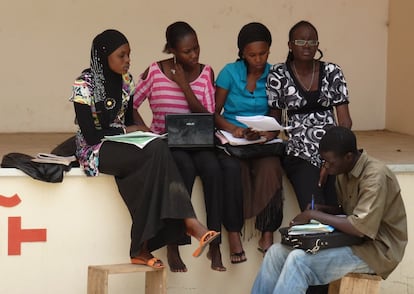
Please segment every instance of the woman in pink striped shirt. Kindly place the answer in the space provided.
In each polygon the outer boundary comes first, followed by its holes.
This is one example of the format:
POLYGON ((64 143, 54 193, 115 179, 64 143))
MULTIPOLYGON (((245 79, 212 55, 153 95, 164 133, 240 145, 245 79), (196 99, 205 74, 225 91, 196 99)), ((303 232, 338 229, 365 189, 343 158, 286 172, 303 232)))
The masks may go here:
MULTIPOLYGON (((204 113, 209 112, 214 114, 215 102, 214 72, 210 66, 199 63, 199 57, 200 49, 196 33, 190 25, 184 22, 175 22, 166 29, 166 44, 163 52, 173 54, 172 58, 154 62, 149 67, 140 77, 134 95, 134 108, 137 109, 147 98, 154 117, 149 130, 159 134, 165 133, 165 115, 173 113, 204 113)), ((213 149, 192 150, 179 148, 171 150, 187 189, 191 193, 196 175, 200 176, 203 186, 207 218, 207 227, 212 230, 221 231, 222 219, 223 181, 222 171, 219 162, 213 149)), ((167 254, 170 270, 174 272, 186 272, 187 268, 180 256, 178 246, 191 243, 187 236, 183 236, 177 243, 167 245, 167 254)), ((211 260, 211 269, 219 271, 227 270, 222 263, 220 248, 221 239, 217 238, 210 245, 208 256, 211 260)), ((136 124, 146 125, 137 111, 134 111, 136 124)))

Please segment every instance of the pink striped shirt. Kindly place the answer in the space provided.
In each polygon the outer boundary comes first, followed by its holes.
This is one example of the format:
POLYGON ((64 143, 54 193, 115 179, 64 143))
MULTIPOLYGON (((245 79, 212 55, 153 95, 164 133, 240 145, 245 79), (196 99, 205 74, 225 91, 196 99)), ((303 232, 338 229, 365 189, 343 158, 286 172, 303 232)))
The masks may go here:
MULTIPOLYGON (((134 109, 137 109, 147 97, 153 114, 153 119, 150 127, 152 132, 159 134, 165 133, 165 115, 172 113, 187 113, 191 112, 187 101, 184 94, 178 85, 164 74, 159 67, 157 62, 153 62, 149 68, 147 77, 144 81, 141 76, 136 86, 134 97, 134 109)), ((214 101, 215 88, 211 79, 211 73, 212 69, 209 65, 205 65, 201 73, 190 85, 193 92, 202 105, 212 114, 215 110, 215 99, 214 101)))

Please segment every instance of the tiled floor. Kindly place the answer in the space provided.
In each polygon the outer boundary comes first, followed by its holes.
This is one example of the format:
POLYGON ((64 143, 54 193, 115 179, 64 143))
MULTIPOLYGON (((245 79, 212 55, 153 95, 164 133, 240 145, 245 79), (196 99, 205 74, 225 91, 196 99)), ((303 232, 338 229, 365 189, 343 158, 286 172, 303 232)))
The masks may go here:
MULTIPOLYGON (((356 131, 359 147, 367 150, 369 154, 383 161, 388 164, 414 164, 414 136, 385 131, 356 131)), ((18 152, 30 155, 34 155, 39 152, 49 152, 60 143, 74 134, 66 133, 16 133, 6 134, 0 134, 0 159, 5 154, 12 152, 18 152)))

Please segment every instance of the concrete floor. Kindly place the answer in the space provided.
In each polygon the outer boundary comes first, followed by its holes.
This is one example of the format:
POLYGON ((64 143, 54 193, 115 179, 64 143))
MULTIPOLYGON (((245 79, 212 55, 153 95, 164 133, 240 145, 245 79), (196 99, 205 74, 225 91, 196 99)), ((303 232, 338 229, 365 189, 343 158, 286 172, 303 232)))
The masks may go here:
MULTIPOLYGON (((414 164, 414 136, 380 130, 382 131, 356 131, 359 148, 363 148, 367 150, 370 155, 379 159, 388 164, 414 164)), ((49 152, 60 143, 74 134, 71 133, 2 133, 0 136, 0 159, 4 155, 11 152, 19 152, 34 156, 36 154, 40 152, 49 152)))
POLYGON ((388 131, 356 131, 358 143, 358 147, 366 149, 369 154, 374 157, 383 161, 388 164, 414 164, 414 136, 388 131))

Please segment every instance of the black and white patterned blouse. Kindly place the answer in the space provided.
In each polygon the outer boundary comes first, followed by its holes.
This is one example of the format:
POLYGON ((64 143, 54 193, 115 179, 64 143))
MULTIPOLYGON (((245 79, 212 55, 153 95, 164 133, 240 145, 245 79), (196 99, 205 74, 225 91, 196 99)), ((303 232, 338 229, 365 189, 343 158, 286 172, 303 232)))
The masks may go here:
POLYGON ((336 64, 325 62, 320 62, 319 85, 317 91, 305 91, 295 77, 288 63, 281 63, 273 65, 270 70, 268 75, 266 88, 269 106, 276 109, 286 110, 288 118, 287 125, 293 127, 288 131, 289 137, 286 150, 288 155, 296 156, 308 161, 313 165, 320 167, 321 161, 318 150, 319 142, 324 134, 326 129, 336 124, 333 107, 336 106, 349 103, 347 85, 341 68, 336 64))

